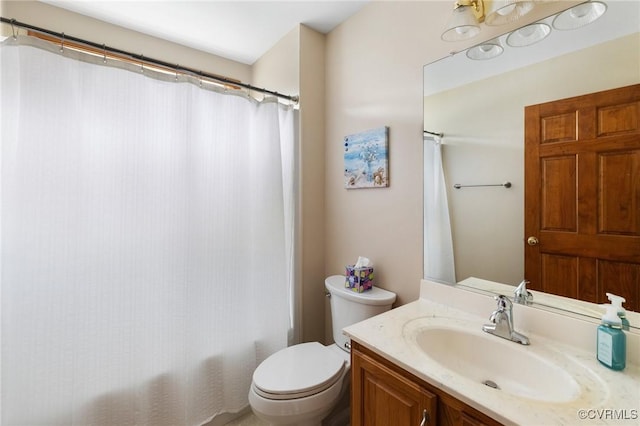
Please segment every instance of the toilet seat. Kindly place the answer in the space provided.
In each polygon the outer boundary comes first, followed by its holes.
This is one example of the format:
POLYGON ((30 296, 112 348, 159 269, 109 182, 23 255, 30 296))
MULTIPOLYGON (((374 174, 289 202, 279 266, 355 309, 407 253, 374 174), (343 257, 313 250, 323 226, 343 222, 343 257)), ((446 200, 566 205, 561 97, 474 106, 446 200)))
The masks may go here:
POLYGON ((319 393, 329 388, 342 378, 346 367, 346 361, 328 348, 317 342, 311 342, 291 346, 275 353, 262 362, 254 372, 252 385, 255 393, 267 399, 284 400, 302 398, 319 393))

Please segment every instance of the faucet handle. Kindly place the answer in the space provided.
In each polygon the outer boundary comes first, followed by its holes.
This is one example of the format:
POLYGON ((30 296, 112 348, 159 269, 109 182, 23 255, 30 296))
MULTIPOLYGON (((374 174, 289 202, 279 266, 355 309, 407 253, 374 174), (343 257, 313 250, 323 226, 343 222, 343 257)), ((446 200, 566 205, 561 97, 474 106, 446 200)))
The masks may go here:
POLYGON ((499 309, 497 310, 492 312, 492 313, 489 318, 489 320, 492 324, 496 324, 499 323, 503 315, 505 315, 505 311, 501 309, 499 309))
POLYGON ((499 311, 512 310, 512 303, 509 299, 509 298, 503 295, 498 295, 493 298, 497 301, 498 312, 499 311))
POLYGON ((523 280, 518 286, 514 292, 514 302, 522 304, 529 305, 532 303, 533 297, 532 293, 527 290, 527 286, 530 282, 527 280, 523 280))

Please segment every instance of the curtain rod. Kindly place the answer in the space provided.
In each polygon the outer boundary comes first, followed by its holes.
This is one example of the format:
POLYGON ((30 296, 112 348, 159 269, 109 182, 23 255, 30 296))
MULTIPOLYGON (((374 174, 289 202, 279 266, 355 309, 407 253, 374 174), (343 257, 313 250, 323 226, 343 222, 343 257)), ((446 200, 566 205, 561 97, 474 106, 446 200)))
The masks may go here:
POLYGON ((58 39, 63 43, 69 41, 82 44, 102 51, 127 57, 141 62, 155 65, 171 69, 184 74, 189 74, 196 77, 204 78, 262 93, 267 94, 291 101, 295 103, 299 103, 299 97, 294 95, 287 95, 274 91, 244 83, 235 80, 186 67, 147 57, 141 54, 137 54, 79 38, 56 32, 21 22, 3 17, 0 17, 0 22, 6 23, 14 27, 18 27, 48 35, 58 39))

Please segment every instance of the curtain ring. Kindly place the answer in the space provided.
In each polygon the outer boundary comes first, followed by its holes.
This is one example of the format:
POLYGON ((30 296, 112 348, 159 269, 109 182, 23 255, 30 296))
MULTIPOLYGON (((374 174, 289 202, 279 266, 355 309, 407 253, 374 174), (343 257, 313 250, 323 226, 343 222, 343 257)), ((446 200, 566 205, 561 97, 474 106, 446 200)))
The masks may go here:
POLYGON ((64 51, 64 49, 65 35, 63 31, 61 41, 61 46, 59 51, 62 52, 64 51))
POLYGON ((176 64, 175 71, 175 81, 178 81, 178 72, 179 64, 176 64))
POLYGON ((17 37, 14 25, 15 21, 15 19, 11 19, 11 22, 10 22, 12 30, 13 39, 16 40, 17 38, 17 37))
POLYGON ((141 73, 144 73, 144 56, 142 55, 140 56, 141 66, 141 73))
POLYGON ((203 85, 202 76, 202 71, 200 71, 199 76, 199 86, 201 89, 203 85))
POLYGON ((106 51, 106 47, 104 43, 103 46, 103 63, 106 64, 107 62, 106 51))

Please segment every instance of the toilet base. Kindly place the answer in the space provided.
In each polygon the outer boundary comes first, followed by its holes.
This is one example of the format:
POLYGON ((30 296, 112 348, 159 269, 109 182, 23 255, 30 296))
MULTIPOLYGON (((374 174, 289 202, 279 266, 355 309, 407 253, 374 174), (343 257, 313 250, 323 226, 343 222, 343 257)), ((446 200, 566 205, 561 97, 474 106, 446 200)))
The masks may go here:
MULTIPOLYGON (((252 411, 257 417, 273 426, 279 425, 314 426, 347 426, 341 421, 336 423, 339 419, 337 414, 346 406, 347 411, 349 407, 350 368, 347 368, 336 385, 318 394, 293 401, 279 400, 266 400, 255 393, 253 386, 248 396, 252 411), (326 402, 318 404, 318 397, 326 402)), ((343 414, 340 418, 345 417, 343 414)))
POLYGON ((266 413, 256 408, 257 405, 255 400, 251 401, 255 394, 250 394, 249 399, 252 411, 257 417, 273 426, 285 426, 289 425, 304 426, 322 426, 322 420, 330 414, 332 410, 329 408, 323 408, 315 410, 312 412, 297 413, 286 410, 281 413, 274 412, 266 413))

